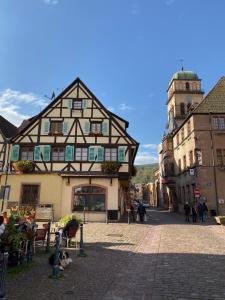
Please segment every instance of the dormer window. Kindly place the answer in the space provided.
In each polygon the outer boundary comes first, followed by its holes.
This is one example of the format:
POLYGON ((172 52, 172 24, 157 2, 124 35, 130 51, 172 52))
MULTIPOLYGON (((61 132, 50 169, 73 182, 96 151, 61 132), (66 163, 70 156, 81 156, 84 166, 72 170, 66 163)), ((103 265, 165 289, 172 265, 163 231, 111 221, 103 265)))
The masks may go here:
POLYGON ((95 134, 97 135, 102 134, 102 123, 100 122, 91 122, 91 134, 95 134))
POLYGON ((82 100, 76 100, 78 99, 74 100, 73 101, 73 109, 77 110, 81 110, 82 108, 82 100))
POLYGON ((51 121, 50 130, 50 134, 56 135, 58 134, 62 134, 62 132, 63 122, 61 121, 51 121))

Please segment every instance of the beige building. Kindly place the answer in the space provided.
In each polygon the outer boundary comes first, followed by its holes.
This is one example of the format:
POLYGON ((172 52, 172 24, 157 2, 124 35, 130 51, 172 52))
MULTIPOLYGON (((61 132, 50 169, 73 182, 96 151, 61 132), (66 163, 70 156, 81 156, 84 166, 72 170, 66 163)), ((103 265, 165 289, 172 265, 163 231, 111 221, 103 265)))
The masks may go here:
POLYGON ((215 211, 219 214, 225 214, 225 188, 224 184, 225 180, 225 88, 225 77, 222 77, 210 92, 203 98, 200 81, 196 73, 182 71, 175 74, 171 81, 168 90, 168 133, 164 136, 160 153, 161 159, 160 168, 162 188, 166 192, 163 198, 163 204, 172 210, 183 210, 184 202, 188 201, 191 204, 196 201, 205 201, 210 209, 215 211))
POLYGON ((27 205, 31 206, 44 205, 49 205, 53 206, 55 221, 67 214, 74 212, 89 221, 99 221, 118 220, 125 209, 125 194, 130 181, 133 164, 137 150, 138 144, 127 132, 128 122, 107 110, 79 78, 73 82, 39 114, 23 123, 11 140, 9 145, 1 138, 0 142, 4 148, 4 153, 1 157, 1 184, 2 190, 1 197, 4 208, 15 205, 27 205), (3 193, 6 180, 8 188, 7 194, 3 193), (10 172, 6 172, 6 166, 10 166, 10 172))

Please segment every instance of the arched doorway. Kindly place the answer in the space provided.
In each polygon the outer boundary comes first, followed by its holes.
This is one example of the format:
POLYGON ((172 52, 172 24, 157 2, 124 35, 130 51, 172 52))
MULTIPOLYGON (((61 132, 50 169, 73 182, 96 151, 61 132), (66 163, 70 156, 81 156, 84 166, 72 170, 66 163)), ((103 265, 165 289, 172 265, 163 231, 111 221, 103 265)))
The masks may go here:
POLYGON ((104 212, 106 209, 106 189, 102 187, 93 185, 85 185, 83 186, 74 187, 73 189, 72 206, 72 212, 79 211, 87 211, 93 212, 95 211, 100 212, 104 212))

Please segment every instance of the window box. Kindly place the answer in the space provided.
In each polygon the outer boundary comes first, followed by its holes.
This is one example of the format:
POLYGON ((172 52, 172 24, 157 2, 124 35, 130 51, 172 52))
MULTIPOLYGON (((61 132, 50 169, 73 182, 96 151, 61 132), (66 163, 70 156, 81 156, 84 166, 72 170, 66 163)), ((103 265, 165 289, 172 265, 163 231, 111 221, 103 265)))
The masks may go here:
POLYGON ((118 172, 121 166, 121 163, 115 162, 103 162, 101 165, 102 172, 109 174, 114 174, 118 172))
POLYGON ((16 166, 16 170, 20 171, 22 173, 29 173, 33 171, 34 169, 34 165, 33 161, 25 160, 27 161, 19 161, 14 164, 16 166))

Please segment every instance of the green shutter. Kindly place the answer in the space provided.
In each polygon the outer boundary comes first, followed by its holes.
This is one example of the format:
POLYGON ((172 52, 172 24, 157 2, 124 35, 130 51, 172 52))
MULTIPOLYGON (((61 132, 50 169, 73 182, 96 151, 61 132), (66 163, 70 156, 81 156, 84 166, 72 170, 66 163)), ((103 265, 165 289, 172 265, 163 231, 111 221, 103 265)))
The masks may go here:
POLYGON ((72 105, 73 105, 72 99, 67 99, 67 107, 71 109, 72 109, 72 105))
POLYGON ((44 121, 44 133, 47 134, 49 133, 50 129, 50 122, 48 121, 44 121))
POLYGON ((34 151, 34 161, 42 161, 41 154, 41 147, 39 146, 35 146, 34 151))
POLYGON ((12 146, 11 159, 13 161, 18 161, 19 157, 19 145, 14 145, 12 146))
POLYGON ((125 146, 119 146, 118 149, 118 161, 120 162, 124 162, 125 160, 125 146))
POLYGON ((100 146, 98 146, 97 153, 97 161, 103 161, 104 157, 104 148, 100 146))
POLYGON ((63 134, 67 134, 68 132, 68 122, 63 122, 63 134))
POLYGON ((66 147, 65 160, 66 161, 74 161, 74 146, 67 145, 66 147))
POLYGON ((50 145, 46 145, 44 146, 43 147, 43 160, 46 161, 50 161, 51 146, 50 145))
POLYGON ((102 134, 107 135, 108 133, 108 122, 103 122, 102 125, 102 134))
POLYGON ((85 134, 89 134, 90 132, 90 122, 85 122, 84 132, 85 134))
POLYGON ((82 101, 82 107, 84 110, 87 106, 87 101, 88 100, 84 99, 82 101))
POLYGON ((88 160, 91 161, 95 161, 95 147, 94 146, 90 146, 89 149, 88 156, 88 160))

